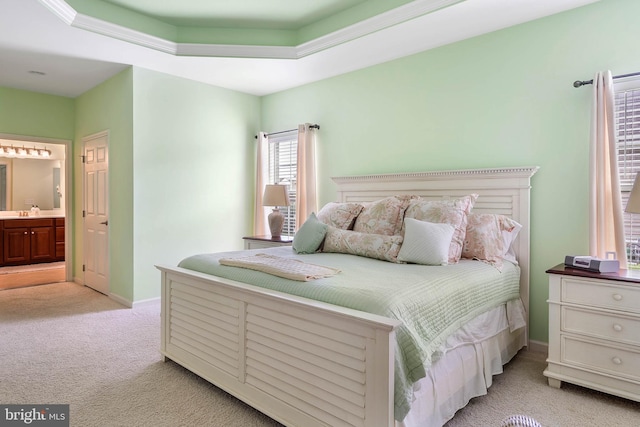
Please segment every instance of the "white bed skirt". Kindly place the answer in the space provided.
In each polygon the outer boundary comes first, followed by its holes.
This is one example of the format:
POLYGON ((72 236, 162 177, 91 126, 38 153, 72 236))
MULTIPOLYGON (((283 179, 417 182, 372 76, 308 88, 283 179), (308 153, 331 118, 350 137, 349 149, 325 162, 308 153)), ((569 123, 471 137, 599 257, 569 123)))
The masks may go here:
MULTIPOLYGON (((525 327, 519 327, 512 332, 513 326, 521 324, 513 319, 513 307, 509 307, 510 322, 507 318, 507 306, 501 306, 476 318, 449 338, 443 347, 441 358, 427 371, 427 376, 419 381, 414 388, 414 400, 410 411, 403 421, 395 423, 396 427, 441 427, 454 416, 457 410, 466 406, 471 398, 486 394, 492 382, 492 376, 503 372, 503 365, 510 361, 520 349, 527 345, 525 327)), ((524 308, 517 308, 517 316, 524 316, 524 308)))

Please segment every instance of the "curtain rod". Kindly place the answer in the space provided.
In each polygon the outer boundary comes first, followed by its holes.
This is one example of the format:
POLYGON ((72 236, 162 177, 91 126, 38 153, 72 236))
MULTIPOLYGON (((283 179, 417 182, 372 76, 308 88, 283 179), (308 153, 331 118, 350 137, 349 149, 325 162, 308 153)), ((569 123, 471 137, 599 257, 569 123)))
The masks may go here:
MULTIPOLYGON (((578 88, 584 85, 594 84, 593 83, 593 78, 592 80, 584 81, 580 81, 578 80, 573 83, 574 88, 578 88)), ((627 77, 638 76, 640 76, 640 72, 634 72, 636 73, 631 73, 622 75, 614 76, 611 78, 615 79, 627 77)))
MULTIPOLYGON (((275 132, 267 133, 265 133, 266 136, 279 134, 289 132, 297 131, 299 129, 295 128, 297 129, 292 129, 275 132)), ((317 129, 319 130, 321 125, 315 124, 308 126, 311 128, 317 129)), ((255 135, 255 139, 257 139, 259 135, 255 135)))

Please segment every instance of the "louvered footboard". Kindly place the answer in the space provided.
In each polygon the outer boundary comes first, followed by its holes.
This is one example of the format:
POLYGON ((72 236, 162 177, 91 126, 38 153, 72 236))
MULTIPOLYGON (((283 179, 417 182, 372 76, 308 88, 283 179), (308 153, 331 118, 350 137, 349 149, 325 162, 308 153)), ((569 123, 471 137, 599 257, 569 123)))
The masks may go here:
POLYGON ((174 361, 285 425, 310 427, 317 426, 393 426, 393 352, 395 329, 400 323, 396 320, 305 299, 175 267, 158 267, 162 274, 162 330, 161 351, 164 357, 174 361))

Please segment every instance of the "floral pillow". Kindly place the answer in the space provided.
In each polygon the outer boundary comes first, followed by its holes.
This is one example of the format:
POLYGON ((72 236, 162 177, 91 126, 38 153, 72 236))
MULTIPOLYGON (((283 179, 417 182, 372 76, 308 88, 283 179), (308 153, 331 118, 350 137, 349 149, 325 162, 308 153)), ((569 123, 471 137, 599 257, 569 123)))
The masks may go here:
POLYGON ((467 226, 467 218, 478 196, 476 193, 456 199, 436 200, 424 200, 422 199, 412 200, 405 212, 405 218, 412 218, 433 223, 445 223, 454 227, 454 233, 449 248, 448 263, 453 264, 457 263, 461 257, 467 226))
POLYGON ((479 260, 490 264, 501 270, 503 265, 503 261, 511 243, 512 239, 510 237, 508 245, 505 241, 505 232, 510 233, 519 228, 519 224, 515 221, 503 215, 494 214, 472 213, 468 217, 468 222, 466 235, 463 248, 462 257, 466 258, 479 260))
POLYGON ((415 196, 391 196, 383 199, 365 204, 364 208, 356 220, 352 230, 363 233, 387 235, 397 235, 401 233, 404 214, 410 202, 415 196))
POLYGON ((356 203, 345 203, 329 202, 318 212, 317 217, 320 221, 328 225, 341 229, 352 229, 355 220, 362 210, 363 209, 363 205, 356 203))
POLYGON ((329 227, 325 239, 322 251, 325 252, 342 253, 355 255, 394 262, 398 262, 397 258, 403 241, 403 237, 399 235, 393 236, 358 232, 349 230, 344 230, 333 227, 329 227))

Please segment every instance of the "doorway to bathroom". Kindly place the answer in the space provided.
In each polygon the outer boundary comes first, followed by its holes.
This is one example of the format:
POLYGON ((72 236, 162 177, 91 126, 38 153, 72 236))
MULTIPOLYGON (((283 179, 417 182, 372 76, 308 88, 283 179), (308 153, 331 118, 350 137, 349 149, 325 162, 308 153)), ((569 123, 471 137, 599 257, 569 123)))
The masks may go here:
POLYGON ((71 280, 71 202, 71 141, 18 135, 0 134, 0 290, 71 280))

